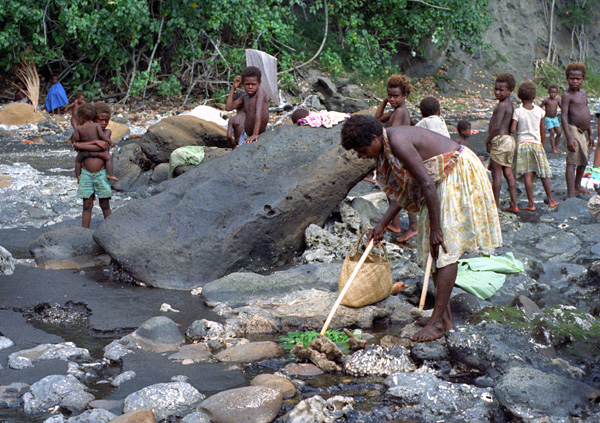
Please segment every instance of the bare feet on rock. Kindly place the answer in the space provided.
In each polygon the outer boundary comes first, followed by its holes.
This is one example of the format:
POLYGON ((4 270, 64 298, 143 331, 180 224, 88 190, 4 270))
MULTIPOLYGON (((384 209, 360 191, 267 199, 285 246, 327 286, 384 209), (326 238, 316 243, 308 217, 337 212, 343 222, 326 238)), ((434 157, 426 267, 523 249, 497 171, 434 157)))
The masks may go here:
POLYGON ((519 209, 517 206, 512 206, 502 210, 505 212, 515 213, 519 213, 520 210, 519 209))
POLYGON ((576 191, 574 191, 576 194, 580 193, 587 194, 591 194, 592 192, 582 187, 579 188, 574 190, 576 191))
POLYGON ((113 175, 107 175, 106 178, 109 179, 116 181, 114 182, 119 182, 119 179, 117 178, 113 175))
POLYGON ((553 202, 548 204, 549 209, 550 208, 554 208, 559 205, 559 201, 555 201, 553 202))
POLYGON ((558 154, 562 154, 563 152, 563 151, 557 148, 555 149, 554 150, 553 148, 552 153, 558 154))
POLYGON ((537 210, 536 209, 535 205, 529 205, 521 208, 524 210, 533 211, 537 210))
POLYGON ((398 234, 402 232, 402 230, 400 226, 398 225, 397 227, 393 222, 389 224, 386 229, 394 233, 398 234))
POLYGON ((442 323, 437 324, 433 324, 429 323, 418 332, 410 338, 415 342, 425 342, 435 340, 443 337, 446 331, 442 323))
POLYGON ((409 228, 396 239, 400 243, 404 243, 416 236, 418 235, 418 231, 417 230, 413 230, 409 228))

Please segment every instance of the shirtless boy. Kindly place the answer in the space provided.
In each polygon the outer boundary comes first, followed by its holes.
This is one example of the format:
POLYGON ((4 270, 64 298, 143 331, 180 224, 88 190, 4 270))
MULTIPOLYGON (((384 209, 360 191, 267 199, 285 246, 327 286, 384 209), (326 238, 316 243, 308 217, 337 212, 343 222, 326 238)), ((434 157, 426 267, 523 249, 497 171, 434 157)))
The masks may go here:
POLYGON ((563 152, 557 146, 561 136, 561 130, 560 123, 557 116, 558 112, 558 107, 561 107, 561 100, 558 96, 558 88, 555 84, 551 84, 548 89, 549 97, 543 100, 540 107, 545 109, 545 126, 550 134, 550 141, 553 153, 559 154, 563 152))
POLYGON ((518 213, 516 185, 516 181, 513 174, 512 167, 515 149, 515 141, 513 137, 509 135, 513 112, 513 106, 509 96, 514 90, 516 83, 512 74, 508 73, 503 73, 497 76, 495 83, 494 93, 498 103, 494 109, 489 125, 489 132, 486 142, 486 148, 490 155, 489 164, 492 174, 492 188, 495 201, 498 208, 500 207, 500 193, 503 174, 507 182, 510 199, 510 206, 504 211, 518 213))
MULTIPOLYGON (((104 218, 108 217, 111 213, 109 201, 112 195, 112 191, 106 175, 105 162, 101 157, 89 157, 83 160, 81 177, 79 179, 79 185, 77 193, 78 198, 83 198, 82 227, 89 228, 91 220, 91 216, 95 195, 98 196, 101 209, 102 209, 104 218)), ((90 104, 83 104, 78 108, 79 124, 75 130, 74 137, 75 147, 77 150, 81 146, 92 144, 99 146, 100 148, 107 149, 111 142, 104 132, 99 124, 93 122, 96 115, 94 107, 90 104)))
POLYGON ((457 131, 459 135, 456 141, 460 144, 466 147, 469 147, 469 139, 472 134, 471 124, 468 121, 462 120, 457 123, 457 131))
POLYGON ((588 148, 594 148, 594 141, 592 135, 591 120, 586 91, 581 89, 586 73, 586 68, 583 63, 573 62, 566 67, 565 73, 569 88, 563 94, 561 98, 562 111, 561 120, 567 154, 565 175, 567 187, 567 198, 573 197, 578 193, 591 193, 581 186, 581 180, 589 159, 588 148))
MULTIPOLYGON (((411 125, 411 121, 410 114, 406 106, 405 101, 411 91, 410 79, 404 75, 398 75, 396 74, 389 77, 387 81, 387 96, 382 102, 378 108, 374 116, 379 122, 387 122, 387 128, 396 126, 411 125), (388 103, 394 109, 390 112, 384 112, 388 103)), ((416 213, 408 213, 409 223, 409 228, 396 239, 400 243, 404 243, 414 237, 418 234, 418 225, 416 213)), ((386 229, 399 234, 401 231, 399 216, 397 214, 386 229)))
POLYGON ((244 69, 241 76, 236 76, 229 95, 226 102, 226 110, 229 111, 240 108, 243 113, 238 112, 231 120, 233 128, 234 136, 230 136, 229 140, 233 149, 242 144, 258 141, 259 135, 265 131, 269 118, 267 97, 265 91, 260 87, 261 83, 261 71, 256 67, 250 66, 244 69), (234 100, 235 90, 242 84, 246 93, 234 100))

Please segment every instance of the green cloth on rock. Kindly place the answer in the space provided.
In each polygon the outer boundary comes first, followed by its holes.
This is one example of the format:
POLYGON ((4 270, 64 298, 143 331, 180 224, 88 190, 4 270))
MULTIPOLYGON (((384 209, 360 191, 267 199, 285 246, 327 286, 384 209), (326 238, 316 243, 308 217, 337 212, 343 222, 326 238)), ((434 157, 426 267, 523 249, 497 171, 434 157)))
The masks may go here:
POLYGON ((205 154, 203 146, 185 146, 176 149, 171 153, 169 163, 168 175, 168 179, 173 178, 173 173, 175 168, 179 166, 191 166, 189 165, 197 166, 203 161, 205 154))
POLYGON ((503 256, 486 255, 482 257, 458 260, 458 272, 455 284, 466 291, 482 299, 486 300, 496 293, 503 285, 507 274, 524 272, 524 266, 523 262, 515 258, 513 253, 508 253, 503 256))

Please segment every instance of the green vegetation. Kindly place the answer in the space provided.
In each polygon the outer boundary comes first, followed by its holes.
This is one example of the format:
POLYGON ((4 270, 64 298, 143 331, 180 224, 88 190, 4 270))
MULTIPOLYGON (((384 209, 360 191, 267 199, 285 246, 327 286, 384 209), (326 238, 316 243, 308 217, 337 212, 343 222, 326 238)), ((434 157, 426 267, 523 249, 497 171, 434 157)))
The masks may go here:
POLYGON ((258 48, 278 58, 282 84, 290 84, 294 77, 287 71, 308 60, 319 50, 327 21, 326 43, 318 58, 322 67, 336 76, 343 72, 356 72, 361 77, 383 77, 383 71, 400 72, 391 65, 393 56, 400 52, 427 58, 423 40, 429 40, 442 49, 450 49, 457 45, 472 51, 480 46, 482 35, 490 21, 487 11, 487 0, 464 1, 460 0, 343 0, 188 0, 24 0, 5 0, 0 3, 0 66, 7 71, 20 61, 29 47, 42 75, 58 74, 69 90, 82 90, 97 97, 107 89, 129 96, 143 96, 150 91, 166 96, 199 90, 207 96, 220 94, 245 65, 245 48, 258 48))
MULTIPOLYGON (((289 332, 285 335, 281 335, 279 338, 283 349, 291 350, 298 342, 302 342, 303 346, 307 347, 311 341, 315 339, 319 336, 319 332, 312 330, 313 331, 299 332, 289 332)), ((349 338, 345 333, 337 330, 330 330, 325 331, 325 337, 331 339, 334 343, 339 344, 343 347, 347 347, 349 338)), ((359 339, 362 337, 362 332, 359 328, 351 332, 359 339)))

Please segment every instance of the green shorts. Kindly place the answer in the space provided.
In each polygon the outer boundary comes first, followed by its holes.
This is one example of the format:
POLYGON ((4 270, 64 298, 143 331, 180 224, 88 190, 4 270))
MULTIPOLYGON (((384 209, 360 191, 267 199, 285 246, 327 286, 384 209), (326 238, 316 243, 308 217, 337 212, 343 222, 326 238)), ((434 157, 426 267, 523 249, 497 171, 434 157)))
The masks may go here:
POLYGON ((82 172, 79 180, 79 184, 77 192, 77 198, 89 199, 94 194, 100 199, 112 197, 112 189, 106 176, 106 169, 102 170, 96 173, 92 173, 82 168, 82 172))

